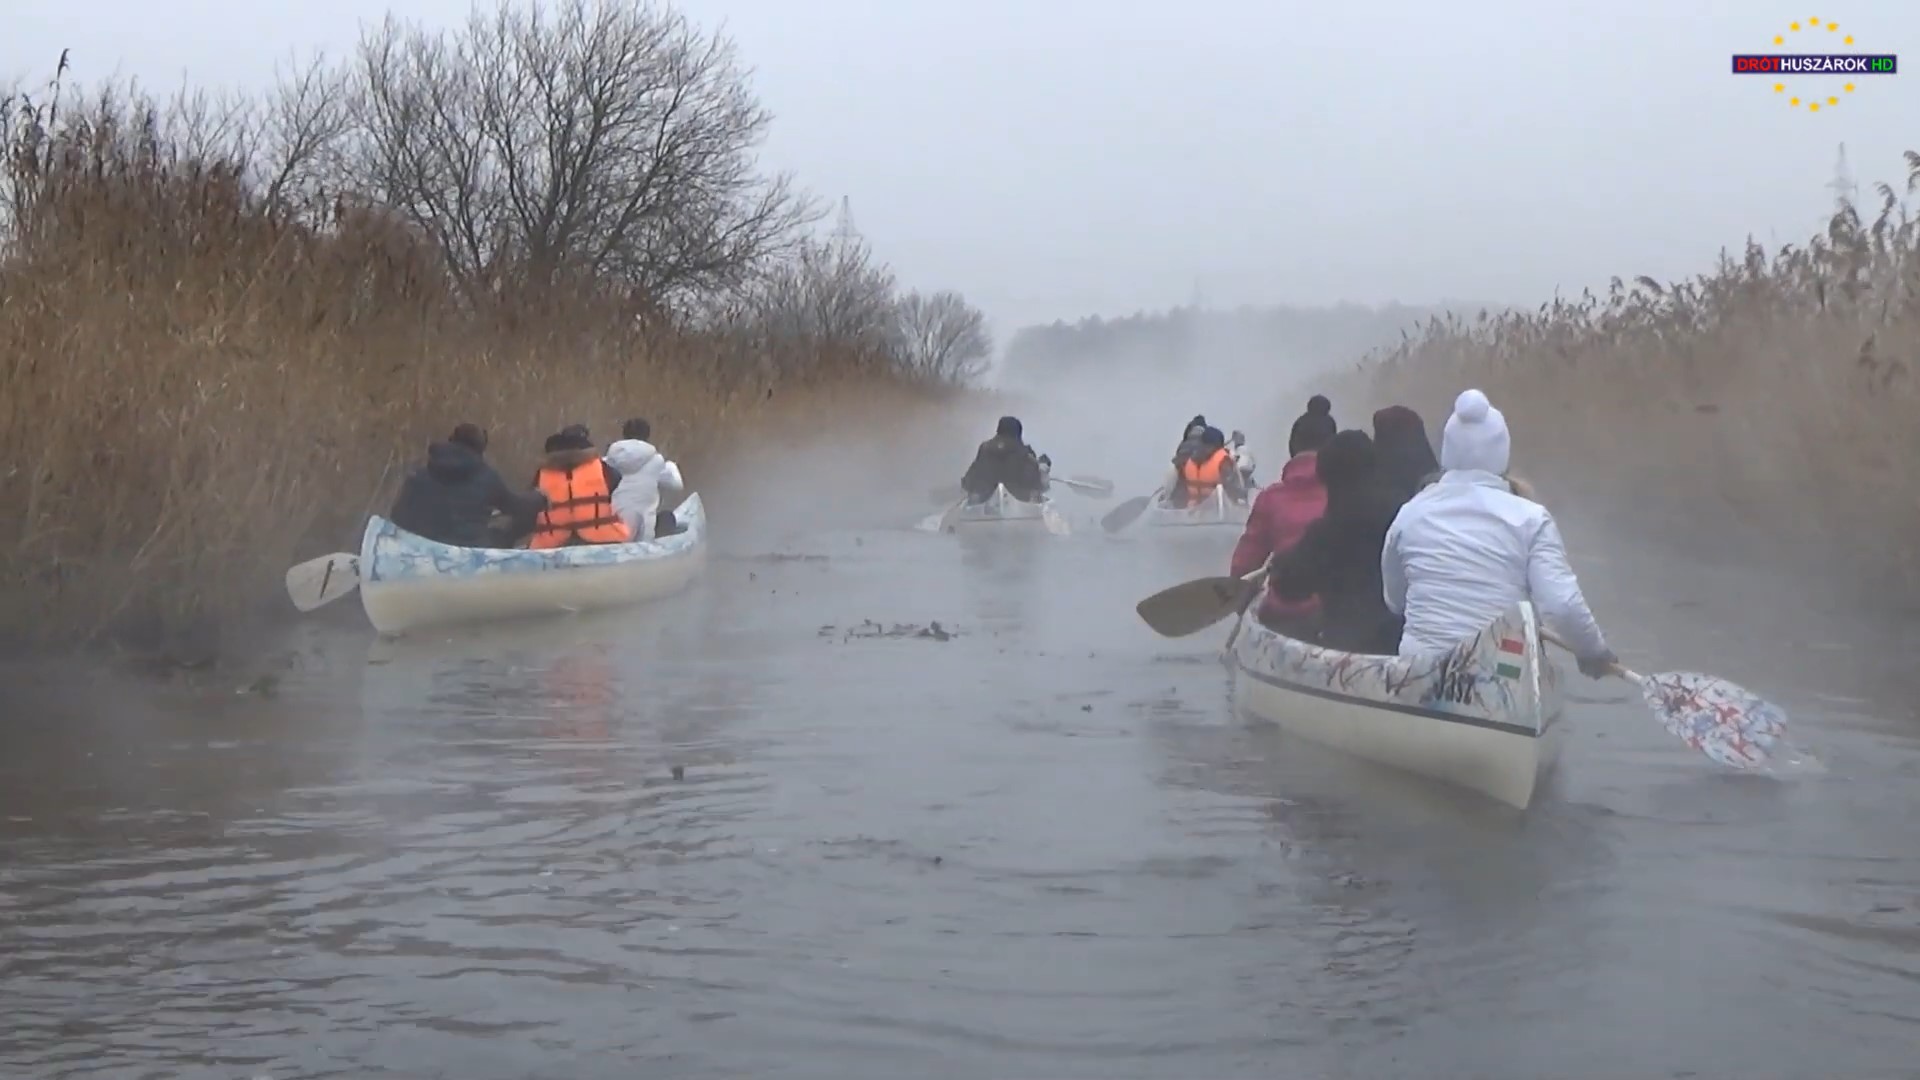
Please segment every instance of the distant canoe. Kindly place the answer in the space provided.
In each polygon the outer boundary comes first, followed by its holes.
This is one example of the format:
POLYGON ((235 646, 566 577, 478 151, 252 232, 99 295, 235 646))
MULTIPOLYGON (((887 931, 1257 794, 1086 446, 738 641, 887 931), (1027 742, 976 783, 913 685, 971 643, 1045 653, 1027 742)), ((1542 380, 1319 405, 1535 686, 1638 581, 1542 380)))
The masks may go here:
POLYGON ((1251 499, 1258 491, 1249 492, 1249 502, 1236 502, 1229 498, 1224 487, 1216 487, 1214 492, 1197 504, 1189 507, 1174 507, 1158 499, 1150 505, 1144 516, 1146 525, 1150 527, 1192 527, 1221 526, 1244 527, 1249 518, 1251 510, 1251 499))
POLYGON ((546 550, 467 548, 438 543, 408 532, 379 516, 372 516, 363 535, 359 563, 362 603, 375 629, 387 635, 425 628, 547 614, 573 613, 638 604, 680 592, 689 586, 705 566, 708 524, 699 494, 690 495, 674 512, 684 531, 652 541, 570 547, 546 550))
POLYGON ((1345 653, 1290 639, 1249 618, 1233 647, 1239 709, 1299 736, 1349 754, 1474 791, 1524 810, 1529 805, 1538 781, 1557 758, 1564 729, 1559 674, 1544 655, 1533 605, 1523 600, 1470 640, 1446 654, 1415 658, 1345 653))
POLYGON ((947 519, 948 529, 994 526, 1005 528, 1040 527, 1057 535, 1065 535, 1070 532, 1070 524, 1053 506, 1051 498, 1044 496, 1038 501, 1031 502, 1015 498, 1004 485, 999 485, 991 496, 979 503, 967 503, 952 512, 947 519))

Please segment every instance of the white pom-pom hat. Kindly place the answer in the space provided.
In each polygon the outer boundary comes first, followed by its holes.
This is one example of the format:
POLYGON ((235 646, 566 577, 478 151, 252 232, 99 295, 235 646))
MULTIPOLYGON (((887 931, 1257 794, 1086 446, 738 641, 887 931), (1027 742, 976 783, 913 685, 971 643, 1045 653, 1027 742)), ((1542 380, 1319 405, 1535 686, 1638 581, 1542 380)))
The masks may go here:
POLYGON ((1444 425, 1440 461, 1444 470, 1475 470, 1504 475, 1510 465, 1510 437, 1503 414, 1492 406, 1486 395, 1478 389, 1468 389, 1457 397, 1452 414, 1444 425))

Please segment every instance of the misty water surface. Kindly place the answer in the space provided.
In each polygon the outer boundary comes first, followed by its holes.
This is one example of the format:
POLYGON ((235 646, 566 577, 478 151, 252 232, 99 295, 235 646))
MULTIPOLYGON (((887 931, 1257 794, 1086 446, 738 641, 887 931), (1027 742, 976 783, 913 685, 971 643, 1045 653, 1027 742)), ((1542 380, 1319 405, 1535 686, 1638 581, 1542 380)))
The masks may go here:
POLYGON ((1101 538, 1080 502, 1074 538, 931 536, 855 519, 727 545, 695 592, 647 610, 378 645, 366 632, 314 627, 273 697, 59 696, 0 728, 0 991, 8 1007, 0 1076, 537 1077, 1882 1077, 1911 1076, 1920 1021, 1920 865, 1908 834, 1919 761, 1892 651, 1862 650, 1856 627, 1792 603, 1765 575, 1669 559, 1569 526, 1597 608, 1629 663, 1715 669, 1780 697, 1829 770, 1789 782, 1724 775, 1679 748, 1616 687, 1576 678, 1565 765, 1525 816, 1358 765, 1232 717, 1217 631, 1179 642, 1154 638, 1130 614, 1145 591, 1219 566, 1232 536, 1101 538), (872 636, 881 625, 939 622, 953 639, 872 636))

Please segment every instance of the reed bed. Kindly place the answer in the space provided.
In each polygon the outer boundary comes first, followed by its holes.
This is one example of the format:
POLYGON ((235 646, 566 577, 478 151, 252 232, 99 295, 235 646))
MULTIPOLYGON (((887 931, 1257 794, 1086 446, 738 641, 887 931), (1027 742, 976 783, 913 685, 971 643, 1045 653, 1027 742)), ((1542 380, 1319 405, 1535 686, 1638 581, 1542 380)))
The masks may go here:
MULTIPOLYGON (((1920 361, 1920 225, 1884 184, 1879 209, 1868 222, 1852 205, 1840 208, 1824 235, 1770 253, 1751 241, 1738 257, 1724 252, 1714 272, 1679 282, 1614 279, 1606 294, 1554 300, 1533 311, 1431 319, 1401 346, 1363 362, 1359 374, 1365 398, 1413 404, 1437 431, 1460 388, 1479 385, 1502 407, 1515 431, 1516 468, 1582 478, 1605 477, 1595 490, 1630 506, 1637 499, 1749 530, 1911 591, 1920 583, 1920 391, 1912 370, 1920 361)), ((1920 155, 1908 154, 1908 165, 1920 179, 1920 155)))
POLYGON ((482 305, 457 289, 432 243, 387 217, 342 205, 316 225, 275 212, 238 172, 153 143, 137 112, 111 105, 70 127, 56 152, 14 158, 11 191, 32 197, 9 208, 0 248, 0 599, 0 641, 20 646, 118 640, 198 662, 232 650, 269 613, 290 614, 279 577, 294 560, 355 545, 367 512, 382 510, 406 470, 420 463, 426 443, 468 420, 491 430, 491 457, 511 483, 525 484, 543 437, 570 422, 586 422, 603 442, 627 415, 651 417, 656 439, 699 476, 704 464, 762 420, 799 404, 857 410, 867 401, 930 400, 949 388, 912 379, 866 339, 790 333, 775 342, 763 326, 735 316, 675 321, 590 280, 519 291, 482 305))

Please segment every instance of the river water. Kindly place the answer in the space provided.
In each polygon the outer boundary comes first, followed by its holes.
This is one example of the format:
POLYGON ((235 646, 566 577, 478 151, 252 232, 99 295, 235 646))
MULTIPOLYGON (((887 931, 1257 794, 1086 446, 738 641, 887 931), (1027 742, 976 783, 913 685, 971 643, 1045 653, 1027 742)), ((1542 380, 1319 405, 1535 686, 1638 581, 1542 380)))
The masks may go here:
POLYGON ((1781 701, 1826 771, 1784 779, 1724 775, 1677 745, 1619 687, 1572 677, 1572 733, 1561 770, 1524 816, 1337 758, 1230 715, 1220 629, 1177 642, 1154 638, 1130 611, 1145 592, 1223 565, 1232 534, 1100 537, 1083 502, 1074 537, 929 535, 867 521, 722 546, 700 587, 648 610, 382 644, 353 626, 310 626, 269 695, 115 689, 18 697, 0 732, 0 1077, 888 1078, 1867 1078, 1920 1076, 1920 849, 1913 830, 1920 750, 1905 657, 1919 644, 1908 629, 1868 628, 1738 566, 1683 561, 1568 527, 1595 608, 1629 664, 1724 673, 1781 701), (948 638, 889 632, 936 621, 948 638))

